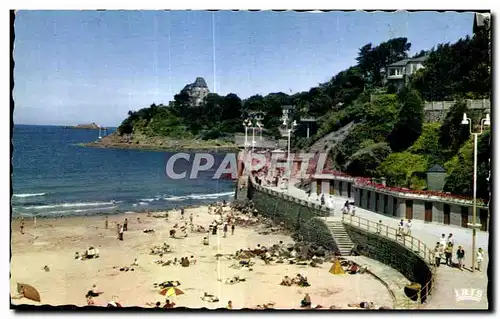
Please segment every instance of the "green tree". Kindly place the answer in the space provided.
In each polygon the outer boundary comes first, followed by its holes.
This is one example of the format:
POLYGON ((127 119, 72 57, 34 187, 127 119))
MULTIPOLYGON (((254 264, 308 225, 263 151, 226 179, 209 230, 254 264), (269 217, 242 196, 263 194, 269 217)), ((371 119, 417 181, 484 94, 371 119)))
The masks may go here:
POLYGON ((434 123, 427 123, 423 124, 422 130, 422 134, 408 150, 412 154, 422 155, 426 157, 429 165, 430 166, 437 164, 439 165, 443 165, 445 160, 443 154, 443 150, 441 145, 439 142, 440 131, 441 127, 440 123, 434 123))
POLYGON ((400 37, 392 39, 386 42, 384 42, 375 47, 373 47, 371 43, 366 45, 359 49, 358 56, 356 59, 358 61, 358 65, 365 75, 365 76, 373 85, 380 86, 382 83, 382 75, 381 71, 387 67, 388 65, 408 57, 408 52, 411 47, 411 43, 408 42, 407 38, 400 37))
POLYGON ((412 175, 417 172, 424 172, 428 169, 428 164, 425 156, 413 154, 409 152, 401 152, 399 153, 392 153, 381 163, 377 170, 378 176, 385 177, 388 185, 391 186, 397 186, 410 187, 412 175))
POLYGON ((459 101, 451 107, 446 116, 441 127, 439 138, 439 142, 445 154, 446 158, 450 158, 450 155, 456 154, 460 147, 470 138, 469 126, 461 124, 463 118, 463 114, 467 112, 468 109, 465 101, 459 101))
MULTIPOLYGON (((474 158, 473 147, 473 139, 471 136, 468 141, 464 144, 453 158, 444 165, 448 173, 445 185, 444 190, 452 193, 472 196, 473 188, 473 162, 474 158)), ((491 158, 490 135, 490 131, 489 130, 480 135, 478 142, 478 164, 477 187, 477 197, 487 200, 489 199, 488 183, 487 178, 489 174, 489 159, 491 158)))
POLYGON ((421 134, 424 117, 424 105, 419 93, 415 90, 409 89, 404 89, 398 96, 400 106, 396 122, 392 131, 388 138, 391 147, 394 151, 398 152, 406 149, 416 141, 421 134))

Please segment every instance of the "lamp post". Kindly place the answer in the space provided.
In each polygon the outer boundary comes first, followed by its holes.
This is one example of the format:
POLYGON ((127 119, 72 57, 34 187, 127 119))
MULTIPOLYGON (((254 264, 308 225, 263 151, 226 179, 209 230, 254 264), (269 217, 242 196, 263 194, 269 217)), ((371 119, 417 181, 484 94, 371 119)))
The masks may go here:
POLYGON ((250 125, 250 121, 249 119, 245 119, 243 122, 243 123, 245 130, 245 142, 244 146, 245 152, 248 144, 248 128, 251 124, 250 125))
POLYGON ((252 152, 254 152, 255 142, 256 144, 255 137, 255 126, 256 125, 252 124, 252 152))
POLYGON ((291 164, 291 135, 294 129, 297 125, 295 119, 291 124, 288 115, 288 110, 284 108, 283 114, 283 118, 282 116, 283 123, 282 123, 285 128, 287 132, 288 149, 287 158, 288 177, 287 184, 287 192, 289 192, 290 183, 291 177, 291 169, 292 171, 291 164))
POLYGON ((260 114, 259 114, 255 116, 256 124, 256 125, 259 129, 260 137, 261 142, 262 140, 262 131, 263 125, 261 121, 263 120, 263 116, 260 114))
POLYGON ((476 202, 477 180, 477 144, 478 136, 483 133, 484 126, 490 126, 490 114, 486 114, 485 118, 481 119, 480 124, 480 128, 479 132, 472 132, 472 126, 471 119, 467 117, 466 113, 463 114, 463 119, 461 122, 462 125, 469 125, 470 134, 473 135, 474 143, 474 153, 473 188, 473 218, 472 223, 468 223, 468 227, 472 228, 473 233, 472 244, 472 272, 476 271, 475 270, 476 242, 476 230, 482 226, 476 223, 476 202))

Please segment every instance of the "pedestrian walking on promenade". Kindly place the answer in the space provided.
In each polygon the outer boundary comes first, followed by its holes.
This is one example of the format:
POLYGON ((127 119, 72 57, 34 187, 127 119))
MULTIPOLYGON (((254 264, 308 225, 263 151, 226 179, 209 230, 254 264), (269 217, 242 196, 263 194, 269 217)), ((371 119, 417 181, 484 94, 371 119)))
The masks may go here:
POLYGON ((401 236, 405 235, 403 234, 404 228, 404 219, 401 219, 399 223, 398 224, 398 231, 397 235, 401 236))
POLYGON ((434 249, 435 259, 435 263, 436 267, 439 267, 441 263, 441 250, 442 252, 441 246, 439 242, 437 242, 435 247, 434 249))
POLYGON ((452 261, 453 245, 449 241, 448 244, 445 249, 446 264, 451 267, 452 265, 452 261))
POLYGON ((479 248, 476 255, 477 267, 478 271, 481 271, 481 266, 483 261, 484 255, 483 249, 481 248, 479 248))
POLYGON ((460 247, 459 245, 456 255, 457 253, 457 257, 459 269, 463 271, 463 263, 465 252, 461 245, 460 247))
POLYGON ((406 225, 406 235, 411 236, 411 231, 412 223, 411 219, 407 219, 409 220, 407 221, 405 227, 406 225))
POLYGON ((447 242, 446 235, 444 234, 442 234, 442 237, 440 239, 440 245, 445 246, 446 246, 447 242))

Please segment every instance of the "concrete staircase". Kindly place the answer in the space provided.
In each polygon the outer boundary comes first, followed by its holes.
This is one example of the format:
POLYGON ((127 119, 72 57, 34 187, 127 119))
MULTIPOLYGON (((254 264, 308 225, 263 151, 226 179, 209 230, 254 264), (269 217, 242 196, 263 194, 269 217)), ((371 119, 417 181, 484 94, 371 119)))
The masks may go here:
POLYGON ((354 245, 345 229, 343 224, 341 220, 336 221, 327 221, 326 223, 332 234, 334 238, 341 255, 346 256, 350 255, 350 253, 354 245))

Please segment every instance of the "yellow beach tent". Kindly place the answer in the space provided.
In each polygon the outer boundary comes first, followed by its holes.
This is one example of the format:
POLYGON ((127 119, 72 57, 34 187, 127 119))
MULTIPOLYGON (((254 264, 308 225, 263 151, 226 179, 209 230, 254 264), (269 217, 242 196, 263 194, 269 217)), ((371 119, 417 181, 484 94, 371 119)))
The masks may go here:
POLYGON ((340 260, 335 260, 335 261, 329 271, 332 274, 337 275, 341 274, 345 274, 345 273, 339 261, 340 260))

